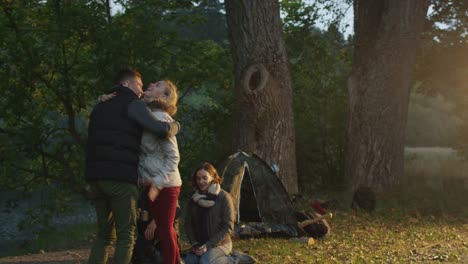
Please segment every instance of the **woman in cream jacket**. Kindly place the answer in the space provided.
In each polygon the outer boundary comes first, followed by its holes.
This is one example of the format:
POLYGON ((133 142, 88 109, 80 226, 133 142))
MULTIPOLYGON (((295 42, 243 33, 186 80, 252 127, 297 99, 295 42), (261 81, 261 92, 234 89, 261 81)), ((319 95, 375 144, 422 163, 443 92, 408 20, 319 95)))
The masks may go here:
MULTIPOLYGON (((144 131, 142 136, 140 161, 139 168, 139 174, 143 181, 151 184, 149 192, 149 198, 151 201, 151 208, 154 220, 147 229, 145 235, 147 239, 151 239, 156 228, 156 233, 161 241, 161 248, 164 263, 172 264, 175 263, 180 263, 180 254, 177 242, 177 236, 174 227, 175 216, 180 190, 182 183, 178 168, 180 158, 178 149, 177 140, 175 136, 165 139, 158 138, 149 131, 144 131)), ((150 85, 144 93, 144 99, 153 114, 158 120, 165 121, 173 120, 172 116, 176 113, 177 109, 176 105, 178 97, 176 86, 171 82, 166 80, 148 84, 150 85)))

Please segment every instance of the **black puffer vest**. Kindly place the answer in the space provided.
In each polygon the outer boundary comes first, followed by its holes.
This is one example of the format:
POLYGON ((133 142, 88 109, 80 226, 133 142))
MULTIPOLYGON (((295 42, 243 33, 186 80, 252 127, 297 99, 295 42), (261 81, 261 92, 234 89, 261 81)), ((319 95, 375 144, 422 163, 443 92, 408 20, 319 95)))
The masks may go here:
POLYGON ((128 117, 128 105, 134 100, 138 100, 138 98, 129 88, 122 86, 118 86, 112 90, 117 92, 117 96, 105 102, 98 103, 91 113, 88 132, 86 171, 86 178, 88 181, 101 180, 111 180, 122 181, 137 184, 138 179, 137 170, 139 159, 140 144, 143 128, 128 117))

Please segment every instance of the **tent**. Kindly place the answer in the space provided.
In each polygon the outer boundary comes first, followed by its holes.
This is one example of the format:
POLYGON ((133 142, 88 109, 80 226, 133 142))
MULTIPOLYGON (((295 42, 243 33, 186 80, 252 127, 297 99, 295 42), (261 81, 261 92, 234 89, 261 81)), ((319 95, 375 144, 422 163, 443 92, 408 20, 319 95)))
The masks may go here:
POLYGON ((275 173, 269 165, 255 154, 247 154, 243 152, 237 152, 226 159, 217 166, 218 172, 223 179, 222 187, 231 194, 236 212, 236 221, 237 227, 241 227, 240 232, 246 231, 245 228, 263 229, 267 233, 291 236, 297 236, 297 222, 294 209, 289 196, 283 185, 275 173))

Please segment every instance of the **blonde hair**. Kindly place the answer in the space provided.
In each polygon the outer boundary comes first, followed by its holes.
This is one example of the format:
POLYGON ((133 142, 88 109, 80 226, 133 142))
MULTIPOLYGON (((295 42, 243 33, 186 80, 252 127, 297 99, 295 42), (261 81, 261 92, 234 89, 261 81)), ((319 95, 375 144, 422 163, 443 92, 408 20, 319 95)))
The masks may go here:
POLYGON ((166 84, 167 88, 165 93, 166 97, 158 99, 150 103, 149 104, 150 107, 154 108, 158 108, 166 112, 171 116, 173 116, 176 114, 177 110, 178 94, 178 90, 176 86, 172 81, 168 80, 163 80, 166 84))

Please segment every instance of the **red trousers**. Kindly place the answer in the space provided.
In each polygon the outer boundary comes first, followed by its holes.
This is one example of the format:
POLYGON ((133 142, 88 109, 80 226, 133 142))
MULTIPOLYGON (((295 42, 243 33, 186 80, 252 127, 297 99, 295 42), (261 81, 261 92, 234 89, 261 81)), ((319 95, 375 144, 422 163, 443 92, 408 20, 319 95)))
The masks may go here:
POLYGON ((164 264, 172 264, 179 263, 181 259, 177 241, 177 236, 174 227, 175 218, 177 203, 180 191, 180 187, 172 187, 168 188, 163 188, 154 202, 151 203, 151 209, 157 226, 156 233, 161 242, 161 247, 164 264))

